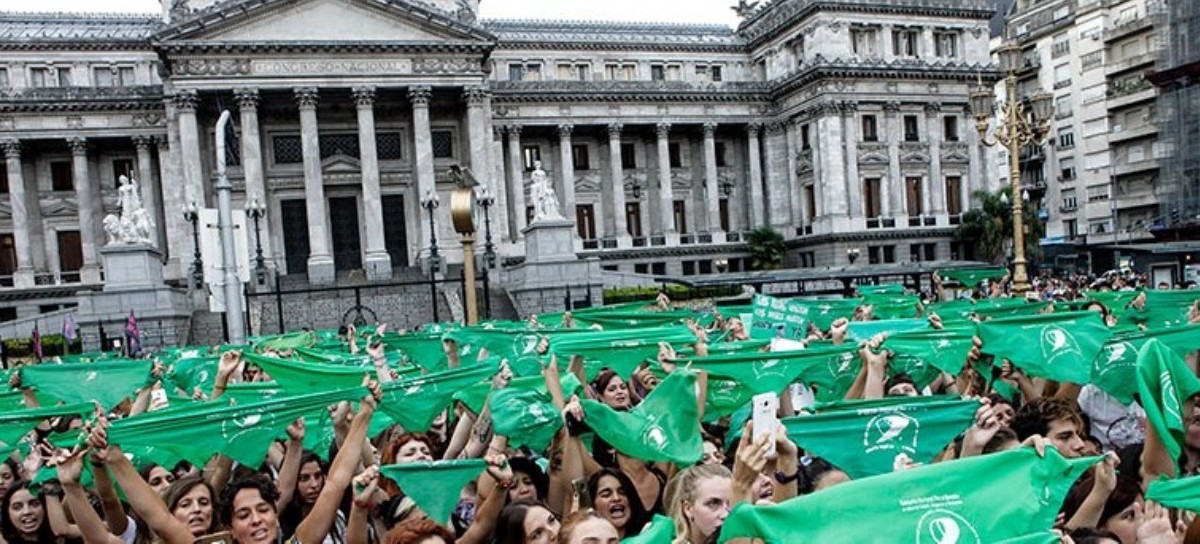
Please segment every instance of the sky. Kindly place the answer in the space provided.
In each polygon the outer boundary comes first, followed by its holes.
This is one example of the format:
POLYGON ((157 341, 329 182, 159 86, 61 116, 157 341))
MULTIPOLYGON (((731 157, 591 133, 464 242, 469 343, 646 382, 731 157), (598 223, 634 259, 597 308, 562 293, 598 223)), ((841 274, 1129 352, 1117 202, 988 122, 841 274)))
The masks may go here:
MULTIPOLYGON (((737 18, 731 9, 736 0, 481 0, 481 17, 489 19, 566 19, 661 22, 736 24, 737 18)), ((156 12, 161 10, 159 0, 0 0, 0 11, 156 12)))

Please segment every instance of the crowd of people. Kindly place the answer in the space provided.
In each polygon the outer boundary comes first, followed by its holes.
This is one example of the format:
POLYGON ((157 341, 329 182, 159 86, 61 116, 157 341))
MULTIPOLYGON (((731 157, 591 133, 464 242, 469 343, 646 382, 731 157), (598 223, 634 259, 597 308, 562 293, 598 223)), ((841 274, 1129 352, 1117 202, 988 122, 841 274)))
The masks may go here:
MULTIPOLYGON (((150 355, 143 377, 88 386, 91 380, 120 360, 92 354, 61 361, 59 367, 84 370, 77 393, 55 392, 34 373, 10 370, 11 393, 0 393, 0 439, 7 454, 0 468, 0 535, 6 543, 78 541, 90 544, 207 542, 335 544, 542 544, 685 543, 778 541, 767 535, 721 534, 730 513, 800 500, 834 488, 1022 448, 1067 458, 1096 458, 1060 501, 1044 506, 1057 512, 1053 538, 1069 543, 1200 543, 1199 478, 1188 510, 1147 499, 1148 488, 1158 481, 1184 481, 1200 473, 1200 392, 1185 387, 1148 399, 1133 367, 1122 384, 1135 392, 1129 400, 1098 380, 1063 381, 1012 355, 976 326, 1020 316, 1100 314, 1112 337, 1133 343, 1150 334, 1171 333, 1184 373, 1177 383, 1196 383, 1200 350, 1200 291, 1186 305, 1157 298, 1143 278, 1114 275, 1098 278, 1038 278, 1028 296, 1013 297, 1006 275, 960 286, 935 274, 931 294, 886 288, 819 319, 801 302, 757 296, 754 305, 684 309, 662 296, 654 304, 592 309, 468 327, 437 324, 420 331, 393 331, 377 326, 259 338, 250 345, 183 348, 150 355), (892 408, 916 415, 920 400, 966 405, 967 417, 938 444, 886 449, 886 468, 863 468, 835 450, 863 448, 863 433, 834 433, 826 445, 808 441, 803 419, 892 408), (254 418, 221 419, 220 433, 235 422, 239 432, 202 458, 183 452, 211 442, 215 427, 197 427, 186 445, 131 439, 130 425, 140 421, 212 422, 230 409, 340 387, 356 375, 367 378, 340 401, 290 421, 277 421, 270 409, 254 418), (890 343, 912 334, 947 340, 959 333, 922 362, 890 343), (792 338, 760 308, 792 304, 810 318, 792 338), (775 377, 779 359, 796 353, 821 354, 825 363, 775 377), (756 430, 752 398, 772 396, 773 431, 756 430), (259 439, 264 449, 257 457, 228 450, 259 439), (115 388, 128 395, 107 406, 97 393, 115 388), (1179 313, 1168 327, 1148 309, 1179 313), (1167 428, 1148 421, 1147 412, 1167 414, 1167 428), (73 402, 89 402, 94 408, 70 411, 73 402), (1172 405, 1182 425, 1170 427, 1172 405), (893 324, 905 330, 858 328, 893 324)), ((871 524, 873 520, 813 511, 788 522, 799 525, 871 524)), ((880 525, 877 542, 905 541, 896 528, 880 525)), ((904 425, 891 424, 874 443, 896 440, 904 425)), ((1086 342, 1050 336, 1049 343, 1086 342)))

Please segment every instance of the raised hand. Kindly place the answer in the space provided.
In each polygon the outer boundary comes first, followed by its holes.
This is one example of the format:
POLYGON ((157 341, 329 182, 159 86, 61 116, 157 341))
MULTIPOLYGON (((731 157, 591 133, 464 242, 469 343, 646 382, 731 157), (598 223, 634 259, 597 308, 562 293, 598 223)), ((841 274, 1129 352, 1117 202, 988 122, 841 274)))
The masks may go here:
POLYGON ((68 450, 63 449, 58 451, 51 460, 51 464, 55 466, 58 479, 63 485, 69 485, 78 484, 82 475, 83 465, 82 460, 86 450, 80 450, 72 453, 68 450))
POLYGON ((297 442, 303 442, 306 435, 306 427, 304 417, 298 418, 286 428, 286 432, 291 440, 297 442))
POLYGON ((494 480, 505 485, 510 484, 514 478, 514 474, 508 462, 507 456, 503 454, 488 454, 483 458, 487 464, 487 470, 494 480))
POLYGON ((849 320, 843 317, 837 319, 832 322, 830 332, 830 336, 834 344, 837 345, 844 343, 848 333, 849 320))

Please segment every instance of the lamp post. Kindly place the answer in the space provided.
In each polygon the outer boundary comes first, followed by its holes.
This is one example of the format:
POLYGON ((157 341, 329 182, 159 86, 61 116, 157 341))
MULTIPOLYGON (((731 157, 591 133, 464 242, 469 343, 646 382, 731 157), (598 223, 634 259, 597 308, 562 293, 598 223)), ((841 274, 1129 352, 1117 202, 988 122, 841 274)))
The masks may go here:
POLYGON ((183 218, 192 225, 194 250, 191 274, 196 288, 200 288, 203 284, 204 278, 203 264, 200 246, 199 235, 199 210, 195 202, 190 202, 184 207, 183 218))
POLYGON ((1024 202, 1022 196, 1019 151, 1023 145, 1038 145, 1047 136, 1053 105, 1053 97, 1050 93, 1040 92, 1024 100, 1017 97, 1017 71, 1023 66, 1023 54, 1020 45, 1008 44, 997 50, 1001 72, 1005 75, 1006 95, 1000 106, 1001 115, 992 138, 988 137, 990 119, 993 115, 996 97, 993 89, 980 83, 970 94, 970 103, 982 143, 989 146, 1002 145, 1008 150, 1013 210, 1013 233, 1014 259, 1013 292, 1019 296, 1031 289, 1027 272, 1024 236, 1024 202))
POLYGON ((487 268, 493 267, 495 260, 494 246, 490 229, 490 209, 495 203, 495 196, 486 185, 480 185, 477 191, 476 198, 476 204, 484 211, 485 225, 485 258, 487 266, 485 268, 485 278, 487 268))
POLYGON ((260 220, 265 216, 266 210, 265 205, 259 201, 257 197, 254 197, 246 203, 245 210, 246 214, 253 220, 255 229, 256 255, 255 259, 256 261, 255 267, 257 284, 262 285, 265 283, 266 275, 266 270, 261 241, 261 237, 260 220))
POLYGON ((245 321, 243 312, 242 283, 238 273, 238 264, 233 233, 232 186, 226 175, 226 128, 232 116, 227 109, 220 113, 215 129, 216 149, 216 168, 214 188, 217 194, 218 208, 218 226, 222 248, 224 276, 225 316, 228 331, 227 340, 231 345, 240 345, 245 343, 245 321))
POLYGON ((428 260, 431 295, 434 322, 440 321, 437 302, 436 273, 440 265, 440 259, 438 254, 435 218, 434 213, 440 204, 439 198, 435 189, 429 189, 420 202, 421 207, 425 209, 429 215, 430 245, 430 251, 428 260))

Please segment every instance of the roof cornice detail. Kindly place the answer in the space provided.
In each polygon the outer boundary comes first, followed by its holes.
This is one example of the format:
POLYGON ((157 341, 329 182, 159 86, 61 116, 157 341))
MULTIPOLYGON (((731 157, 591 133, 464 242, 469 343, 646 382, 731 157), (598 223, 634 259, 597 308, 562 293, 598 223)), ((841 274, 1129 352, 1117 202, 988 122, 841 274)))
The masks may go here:
POLYGON ((921 62, 908 62, 900 60, 890 63, 881 60, 877 62, 847 61, 840 59, 827 60, 818 56, 814 61, 807 63, 804 68, 788 76, 772 82, 772 97, 777 99, 819 80, 830 79, 930 80, 975 81, 981 77, 988 81, 998 81, 999 75, 994 65, 960 63, 932 64, 921 62))
POLYGON ((749 47, 753 48, 773 38, 779 29, 787 27, 817 12, 826 13, 877 14, 894 15, 916 15, 985 20, 990 19, 996 10, 988 5, 988 0, 874 0, 868 3, 857 0, 776 0, 755 13, 738 27, 737 33, 745 39, 749 47))
POLYGON ((425 52, 438 53, 451 52, 480 54, 489 52, 494 47, 494 43, 463 41, 408 42, 347 41, 323 42, 263 42, 259 43, 208 41, 180 41, 178 42, 157 42, 153 45, 161 51, 170 54, 227 54, 250 53, 307 53, 320 52, 324 53, 351 52, 425 52))
POLYGON ((0 111, 11 112, 97 111, 120 111, 161 110, 163 106, 163 89, 161 85, 144 85, 140 86, 108 87, 60 87, 32 88, 0 94, 0 111))
POLYGON ((766 101, 769 97, 767 85, 759 82, 736 82, 701 84, 682 82, 644 81, 552 81, 528 82, 500 81, 489 84, 494 94, 492 103, 581 102, 750 102, 766 101))

